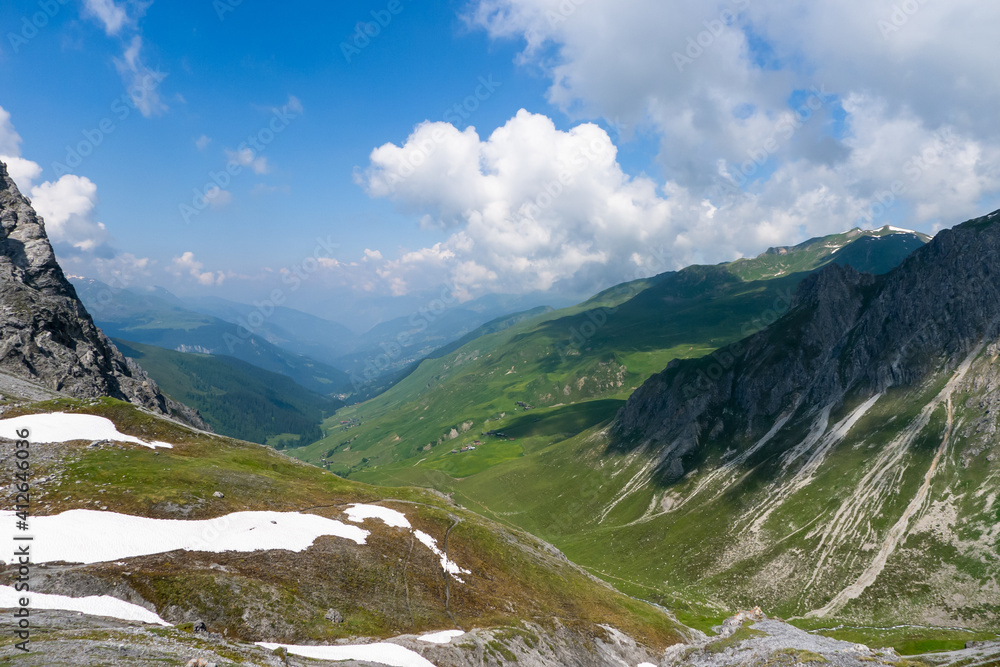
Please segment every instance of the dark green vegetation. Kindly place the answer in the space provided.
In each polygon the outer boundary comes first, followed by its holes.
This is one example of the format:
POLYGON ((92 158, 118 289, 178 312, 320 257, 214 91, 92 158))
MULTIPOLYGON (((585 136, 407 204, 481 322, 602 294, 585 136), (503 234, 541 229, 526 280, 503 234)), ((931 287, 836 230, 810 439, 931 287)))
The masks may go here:
POLYGON ((337 538, 321 538, 304 552, 284 552, 277 559, 272 552, 201 554, 181 559, 165 554, 72 568, 72 580, 95 591, 111 586, 130 591, 152 604, 165 619, 203 618, 212 630, 242 639, 293 642, 326 642, 350 636, 383 637, 451 627, 519 627, 525 618, 550 628, 557 623, 590 636, 600 633, 597 624, 610 624, 657 651, 679 640, 679 626, 660 611, 593 580, 526 533, 504 529, 429 492, 412 489, 382 489, 342 479, 263 447, 194 431, 154 417, 118 400, 58 400, 15 410, 8 414, 56 410, 98 414, 112 419, 123 433, 174 443, 174 449, 153 451, 139 446, 87 447, 87 443, 49 446, 60 450, 38 464, 34 501, 39 515, 92 507, 95 499, 119 512, 158 518, 208 519, 243 510, 307 511, 343 520, 342 510, 351 502, 381 503, 405 513, 411 524, 435 538, 453 561, 470 570, 460 581, 444 577, 439 558, 417 542, 409 531, 390 528, 378 521, 366 521, 363 527, 371 532, 365 545, 337 538), (328 608, 338 609, 346 620, 338 625, 323 618, 328 608))
POLYGON ((213 354, 233 357, 268 371, 290 377, 303 387, 325 395, 339 394, 349 390, 350 384, 347 374, 337 368, 275 345, 264 337, 230 322, 185 308, 173 295, 163 291, 139 295, 125 289, 114 288, 93 280, 75 285, 80 297, 98 325, 108 336, 171 350, 213 354))
POLYGON ((343 405, 341 401, 315 393, 300 386, 288 377, 267 371, 240 360, 222 355, 183 353, 121 340, 114 341, 122 353, 138 362, 170 397, 198 410, 209 425, 218 433, 247 441, 272 445, 279 449, 309 443, 323 437, 319 423, 343 405))

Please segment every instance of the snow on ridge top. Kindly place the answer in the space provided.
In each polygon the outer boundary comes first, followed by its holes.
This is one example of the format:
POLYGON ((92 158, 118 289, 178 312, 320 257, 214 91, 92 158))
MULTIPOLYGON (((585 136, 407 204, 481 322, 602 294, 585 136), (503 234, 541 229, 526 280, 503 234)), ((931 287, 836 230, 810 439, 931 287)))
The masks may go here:
POLYGON ((891 225, 885 225, 882 229, 887 229, 891 232, 898 233, 917 234, 917 232, 908 229, 898 228, 891 225))
POLYGON ((12 440, 18 440, 17 431, 24 429, 29 431, 28 441, 35 443, 61 443, 76 440, 108 440, 138 444, 152 449, 159 448, 173 448, 172 444, 158 441, 146 442, 136 437, 120 433, 114 423, 109 419, 95 415, 56 412, 28 415, 0 420, 0 437, 12 440))
POLYGON ((395 510, 377 505, 363 504, 354 504, 345 511, 349 521, 356 523, 362 523, 367 519, 378 519, 382 521, 387 525, 391 527, 404 528, 408 529, 412 527, 410 523, 404 514, 395 510))
POLYGON ((28 593, 20 592, 9 586, 0 586, 0 608, 15 609, 20 607, 19 601, 20 597, 29 597, 32 610, 57 610, 81 612, 88 615, 108 617, 128 621, 134 621, 170 627, 172 625, 165 621, 155 613, 143 607, 109 596, 88 596, 79 598, 33 592, 28 593))
POLYGON ((461 630, 451 630, 423 635, 417 638, 419 641, 436 644, 448 644, 454 639, 462 636, 466 633, 461 630))
POLYGON ((321 660, 341 661, 354 660, 385 665, 389 667, 435 667, 435 665, 417 653, 400 645, 389 643, 379 643, 363 645, 307 646, 286 645, 259 641, 257 645, 272 651, 280 647, 285 648, 289 653, 303 657, 321 660))
MULTIPOLYGON (((90 510, 72 510, 53 516, 41 516, 32 518, 33 544, 33 563, 61 562, 86 564, 112 561, 179 550, 219 553, 230 551, 241 552, 276 550, 299 552, 306 550, 321 536, 341 537, 363 546, 369 533, 361 528, 316 515, 291 512, 239 512, 208 520, 156 519, 90 510)), ((0 539, 11 543, 15 529, 14 512, 0 512, 0 539)))

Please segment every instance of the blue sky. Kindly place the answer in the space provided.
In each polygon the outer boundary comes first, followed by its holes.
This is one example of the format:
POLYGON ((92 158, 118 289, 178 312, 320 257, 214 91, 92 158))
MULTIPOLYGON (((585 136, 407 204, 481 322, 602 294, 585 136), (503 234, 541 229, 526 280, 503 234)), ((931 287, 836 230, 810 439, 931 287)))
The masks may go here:
POLYGON ((901 225, 931 232, 990 209, 1000 189, 995 132, 984 116, 1000 95, 975 38, 995 9, 914 3, 914 12, 894 16, 893 2, 659 2, 640 0, 621 5, 590 0, 506 0, 299 2, 276 8, 272 3, 103 0, 8 0, 0 11, 0 153, 46 218, 61 261, 71 273, 138 286, 160 284, 180 293, 208 293, 248 300, 280 283, 281 272, 311 256, 318 238, 338 244, 295 304, 318 311, 374 297, 415 298, 445 282, 466 299, 493 292, 582 295, 620 281, 701 261, 722 261, 854 226, 901 225), (194 214, 183 208, 232 162, 241 172, 210 193, 211 206, 194 214), (240 142, 268 127, 277 108, 289 120, 271 142, 241 153, 240 142), (124 105, 137 83, 158 81, 136 107, 124 105), (77 163, 66 158, 81 146, 89 154, 77 163), (357 42, 364 28, 376 34, 357 42), (453 112, 465 101, 473 111, 453 112))
MULTIPOLYGON (((31 158, 46 168, 45 177, 54 176, 53 163, 66 161, 65 156, 106 118, 115 119, 116 129, 74 171, 100 185, 100 217, 113 231, 116 245, 143 254, 184 251, 196 246, 217 246, 214 256, 238 270, 273 261, 278 252, 294 256, 316 236, 334 233, 346 254, 359 253, 386 234, 396 243, 419 246, 426 235, 393 213, 391 204, 373 201, 351 179, 355 166, 364 165, 373 146, 404 139, 419 120, 442 117, 446 109, 472 93, 480 76, 492 76, 504 85, 468 121, 496 128, 523 106, 543 107, 544 81, 514 67, 514 45, 491 45, 486 34, 464 30, 453 9, 442 3, 406 3, 402 12, 348 64, 338 43, 349 41, 359 21, 372 21, 371 11, 386 11, 386 2, 318 3, 306 10, 281 13, 262 3, 243 2, 220 21, 210 2, 182 3, 183 11, 163 2, 150 5, 141 21, 145 61, 150 68, 168 73, 158 91, 169 111, 148 119, 137 112, 120 121, 110 107, 126 92, 112 60, 121 56, 124 39, 107 36, 97 20, 82 18, 75 3, 67 3, 54 20, 16 54, 6 47, 0 66, 0 91, 31 158), (228 162, 224 152, 261 128, 270 117, 269 107, 284 105, 291 94, 301 100, 304 112, 262 153, 271 167, 266 175, 245 174, 233 180, 234 205, 199 215, 187 226, 177 208, 228 162), (272 195, 249 196, 258 183, 280 190, 272 195), (212 141, 201 151, 194 142, 204 135, 212 141)), ((37 2, 18 1, 2 10, 5 27, 38 7, 37 2)))

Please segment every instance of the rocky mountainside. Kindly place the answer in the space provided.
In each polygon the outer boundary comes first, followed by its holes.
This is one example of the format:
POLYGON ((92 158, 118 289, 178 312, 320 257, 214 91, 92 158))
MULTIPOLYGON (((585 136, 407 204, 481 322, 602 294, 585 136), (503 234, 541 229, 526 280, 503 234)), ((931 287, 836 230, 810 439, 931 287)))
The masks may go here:
MULTIPOLYGON (((735 330, 748 332, 713 349, 671 362, 583 432, 546 440, 544 409, 516 414, 501 430, 521 447, 516 458, 481 471, 458 468, 457 479, 425 478, 486 515, 509 521, 556 545, 572 559, 630 594, 664 605, 700 630, 737 609, 757 606, 807 629, 841 639, 897 649, 902 654, 960 648, 966 641, 993 640, 1000 621, 1000 331, 996 326, 1000 308, 1000 212, 943 231, 890 272, 874 276, 846 266, 828 266, 800 281, 783 309, 773 305, 771 316, 738 310, 741 300, 710 298, 702 310, 706 320, 737 319, 735 330)), ((799 268, 795 253, 785 251, 742 262, 737 267, 753 277, 799 268), (765 261, 776 256, 787 264, 779 268, 765 261)), ((631 324, 624 306, 611 313, 594 339, 631 324)))
POLYGON ((5 165, 0 162, 0 222, 2 226, 0 251, 0 371, 66 395, 82 398, 106 396, 128 401, 162 414, 174 415, 196 426, 205 427, 199 416, 191 410, 164 397, 154 382, 133 362, 127 360, 95 325, 59 266, 45 232, 44 223, 10 178, 5 165))
POLYGON ((674 362, 636 391, 619 414, 613 430, 625 447, 641 444, 659 451, 667 479, 677 479, 685 472, 681 460, 705 439, 736 432, 752 439, 765 435, 777 421, 803 407, 843 403, 851 395, 869 397, 893 387, 915 385, 937 370, 955 369, 976 345, 997 335, 1000 318, 1000 226, 1000 211, 940 233, 933 241, 916 251, 899 268, 881 277, 860 273, 848 266, 831 265, 801 283, 789 313, 776 325, 705 358, 674 362))

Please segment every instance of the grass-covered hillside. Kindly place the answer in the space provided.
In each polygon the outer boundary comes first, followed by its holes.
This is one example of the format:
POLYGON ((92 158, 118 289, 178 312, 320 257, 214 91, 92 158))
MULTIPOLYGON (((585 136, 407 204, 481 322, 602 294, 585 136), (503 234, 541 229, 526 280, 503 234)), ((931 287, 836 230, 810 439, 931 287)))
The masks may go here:
POLYGON ((170 397, 198 410, 207 423, 218 433, 247 441, 271 445, 279 449, 312 442, 322 437, 321 422, 344 404, 339 400, 318 394, 302 387, 286 376, 270 372, 231 357, 196 353, 184 353, 116 339, 115 344, 124 355, 138 362, 170 397))
POLYGON ((424 361, 402 381, 375 399, 341 410, 326 423, 327 437, 308 447, 296 450, 293 455, 317 464, 326 459, 334 472, 378 483, 440 485, 516 459, 609 419, 636 387, 675 358, 699 357, 767 326, 787 311, 797 284, 809 271, 844 257, 853 258, 859 270, 881 271, 894 266, 924 241, 920 236, 883 229, 876 232, 853 231, 808 242, 792 248, 773 249, 757 258, 716 266, 698 266, 614 287, 573 308, 545 312, 497 332, 482 335, 444 355, 424 361), (466 446, 477 449, 452 454, 466 446))
MULTIPOLYGON (((673 364, 627 403, 614 397, 520 410, 485 428, 475 423, 451 442, 481 437, 487 446, 455 455, 432 446, 421 461, 397 445, 394 459, 377 459, 356 473, 360 478, 400 482, 417 480, 452 494, 460 504, 551 541, 574 560, 634 596, 663 603, 689 624, 705 627, 735 609, 757 605, 804 628, 845 639, 894 646, 902 652, 958 649, 968 641, 995 639, 1000 628, 1000 532, 1000 470, 996 447, 1000 357, 995 326, 996 288, 988 279, 997 263, 995 215, 991 227, 976 220, 947 233, 878 280, 842 270, 828 270, 811 282, 805 300, 754 339, 721 354, 673 364), (628 443, 612 425, 636 418, 647 435, 628 443), (887 335, 900 327, 886 311, 907 319, 905 330, 887 335), (478 435, 485 429, 502 432, 503 438, 478 435), (853 278, 854 287, 836 281, 853 278)), ((708 308, 725 303, 732 285, 768 289, 780 280, 735 282, 720 272, 698 269, 702 290, 717 290, 708 308)), ((743 294, 713 316, 719 324, 749 297, 743 294)), ((525 349, 528 336, 502 349, 509 356, 525 349)), ((673 307, 690 297, 675 281, 673 307)), ((654 293, 665 281, 639 292, 630 303, 654 293)), ((698 330, 674 319, 681 332, 698 330)), ((427 397, 442 390, 428 381, 427 397)), ((363 433, 364 423, 344 433, 363 433)))
MULTIPOLYGON (((305 550, 194 551, 161 553, 68 567, 57 565, 35 565, 36 592, 73 596, 107 594, 145 606, 173 625, 203 620, 213 632, 244 641, 323 644, 350 637, 377 638, 455 628, 510 628, 511 636, 532 635, 523 621, 554 631, 567 629, 583 643, 608 634, 600 626, 612 627, 639 641, 649 656, 680 640, 682 627, 660 610, 628 597, 589 577, 545 544, 519 531, 510 530, 454 505, 438 494, 412 489, 381 489, 350 481, 289 458, 269 448, 191 430, 111 399, 86 402, 63 399, 7 409, 4 419, 35 413, 81 413, 109 417, 120 432, 145 440, 172 443, 171 450, 106 442, 92 446, 86 441, 34 446, 32 510, 36 518, 84 509, 160 519, 191 521, 218 519, 203 535, 207 550, 228 529, 225 517, 235 512, 305 513, 348 523, 345 512, 352 503, 364 503, 401 512, 414 530, 398 528, 370 518, 360 525, 369 533, 363 545, 335 537, 321 537, 305 550), (447 574, 442 568, 442 557, 458 565, 460 574, 447 574), (443 553, 435 554, 423 540, 432 539, 443 553)), ((2 442, 2 459, 12 461, 13 442, 2 442)), ((0 583, 7 584, 15 571, 8 566, 0 583)))
MULTIPOLYGON (((675 358, 698 357, 757 330, 785 312, 764 315, 782 289, 789 289, 826 257, 856 257, 883 268, 908 254, 912 237, 892 235, 906 244, 891 243, 893 260, 871 250, 878 241, 864 235, 844 245, 825 239, 721 267, 696 267, 599 296, 616 310, 571 356, 558 354, 559 337, 584 321, 586 304, 575 313, 557 312, 479 340, 435 362, 425 362, 413 375, 374 401, 340 411, 327 440, 296 452, 312 462, 325 455, 335 470, 382 483, 427 485, 452 494, 460 504, 553 542, 572 559, 631 594, 666 605, 690 624, 706 627, 735 609, 757 604, 804 627, 908 649, 953 649, 970 640, 996 637, 1000 613, 993 596, 1000 567, 994 503, 1000 479, 988 434, 992 408, 981 401, 996 367, 996 345, 986 345, 971 358, 965 374, 944 365, 924 384, 826 406, 804 405, 762 441, 741 436, 739 424, 724 421, 701 435, 712 443, 685 461, 683 479, 663 482, 656 451, 618 449, 607 428, 637 383, 675 358), (475 449, 452 453, 478 441, 475 449), (804 264, 796 252, 812 255, 804 264), (598 372, 616 370, 613 379, 598 372)), ((706 355, 702 364, 707 373, 726 360, 706 355)))

